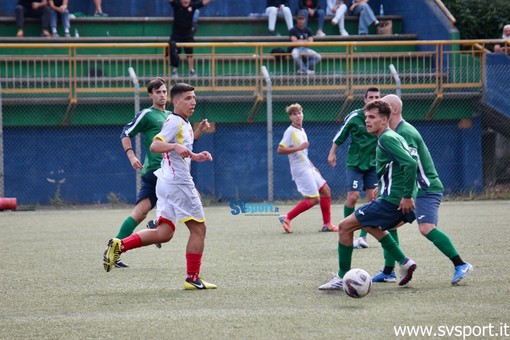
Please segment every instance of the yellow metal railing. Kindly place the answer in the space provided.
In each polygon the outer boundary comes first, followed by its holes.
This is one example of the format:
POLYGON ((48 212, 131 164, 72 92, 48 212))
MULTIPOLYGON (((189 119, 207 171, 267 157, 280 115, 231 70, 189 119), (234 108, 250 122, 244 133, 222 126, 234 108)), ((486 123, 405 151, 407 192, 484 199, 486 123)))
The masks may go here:
POLYGON ((393 89, 395 85, 388 66, 393 64, 400 77, 403 92, 438 95, 448 92, 482 91, 485 79, 484 60, 488 46, 501 41, 480 40, 458 41, 388 41, 366 42, 315 42, 308 45, 321 54, 323 60, 316 66, 314 75, 299 75, 287 48, 299 45, 291 43, 191 43, 180 45, 194 48, 194 63, 197 76, 191 78, 183 56, 178 79, 173 79, 166 54, 167 45, 162 43, 128 44, 1 44, 0 49, 0 80, 4 94, 15 96, 30 93, 48 98, 56 97, 69 99, 73 103, 88 97, 120 96, 132 94, 133 88, 128 72, 128 67, 133 67, 142 85, 157 76, 166 77, 170 82, 181 81, 192 83, 199 91, 214 94, 259 94, 263 92, 261 65, 267 66, 271 77, 273 91, 277 93, 291 93, 324 94, 333 93, 349 95, 362 90, 368 85, 376 85, 383 89, 393 89), (274 53, 276 48, 283 49, 284 53, 274 53))

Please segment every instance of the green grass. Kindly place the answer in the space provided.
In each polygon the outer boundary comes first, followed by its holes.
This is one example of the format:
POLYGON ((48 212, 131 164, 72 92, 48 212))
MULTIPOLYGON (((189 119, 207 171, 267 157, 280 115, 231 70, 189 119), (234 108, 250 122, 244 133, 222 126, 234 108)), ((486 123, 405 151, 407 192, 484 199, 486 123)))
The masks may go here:
MULTIPOLYGON (((227 206, 206 208, 208 231, 202 273, 206 280, 218 284, 218 290, 202 291, 183 291, 185 268, 184 251, 188 233, 184 225, 178 225, 175 238, 161 249, 151 246, 124 253, 122 259, 132 267, 105 273, 102 267, 102 253, 108 240, 131 209, 45 210, 30 212, 0 212, 0 292, 0 339, 80 339, 103 338, 149 339, 156 338, 178 339, 191 338, 220 339, 339 339, 354 338, 377 339, 395 338, 393 326, 495 326, 497 331, 500 323, 510 322, 510 273, 508 266, 510 240, 508 222, 510 201, 478 201, 473 202, 445 202, 441 208, 440 226, 452 239, 463 258, 473 264, 475 271, 458 286, 451 287, 452 265, 430 242, 420 235, 415 224, 401 228, 400 237, 404 251, 418 263, 418 269, 409 287, 400 288, 393 284, 374 284, 372 291, 365 299, 353 299, 340 292, 327 293, 316 290, 338 269, 336 233, 318 233, 321 222, 319 207, 315 207, 293 221, 294 234, 284 234, 275 216, 233 216, 227 206)), ((382 251, 374 239, 369 239, 370 249, 353 251, 353 267, 363 268, 373 275, 383 266, 382 251)), ((342 204, 336 203, 333 208, 333 221, 342 218, 342 204)))

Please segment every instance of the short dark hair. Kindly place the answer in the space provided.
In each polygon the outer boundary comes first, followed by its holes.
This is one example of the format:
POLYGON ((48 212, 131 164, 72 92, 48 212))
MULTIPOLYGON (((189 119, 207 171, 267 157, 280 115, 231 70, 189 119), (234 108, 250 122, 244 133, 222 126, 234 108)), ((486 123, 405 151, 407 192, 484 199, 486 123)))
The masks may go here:
POLYGON ((368 93, 369 92, 379 92, 380 94, 380 91, 378 87, 369 87, 366 91, 364 97, 366 100, 368 93))
POLYGON ((171 100, 172 100, 178 95, 184 92, 193 91, 195 88, 192 86, 188 84, 184 83, 177 83, 171 88, 170 95, 171 100))
POLYGON ((389 119, 391 112, 391 108, 390 104, 385 101, 379 99, 371 102, 370 102, 364 106, 363 111, 369 111, 375 109, 377 109, 380 115, 384 115, 385 116, 389 119))
POLYGON ((159 89, 161 86, 166 85, 166 81, 163 78, 159 77, 153 80, 148 84, 147 91, 149 94, 152 93, 153 89, 159 89))

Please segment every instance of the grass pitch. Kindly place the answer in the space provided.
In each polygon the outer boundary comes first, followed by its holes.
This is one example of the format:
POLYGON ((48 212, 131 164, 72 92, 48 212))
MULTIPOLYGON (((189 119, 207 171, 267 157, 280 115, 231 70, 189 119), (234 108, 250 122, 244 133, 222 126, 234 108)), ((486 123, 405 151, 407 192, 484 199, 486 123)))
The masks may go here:
MULTIPOLYGON (((444 202, 440 210, 440 228, 450 236, 463 259, 474 265, 474 272, 457 286, 450 286, 453 269, 451 263, 425 238, 420 235, 416 223, 400 228, 400 242, 406 254, 417 262, 419 268, 408 287, 399 287, 395 284, 374 284, 371 293, 364 299, 353 299, 340 292, 322 292, 316 289, 337 271, 337 233, 318 233, 321 222, 320 211, 317 206, 292 221, 293 234, 284 234, 276 216, 233 216, 227 206, 206 207, 208 231, 202 270, 205 279, 219 285, 216 291, 184 291, 186 227, 180 224, 173 240, 161 249, 151 246, 131 251, 121 256, 131 267, 127 269, 114 269, 108 274, 102 268, 102 254, 110 237, 114 236, 130 209, 60 210, 25 212, 0 212, 0 285, 1 293, 0 316, 0 339, 80 339, 103 338, 147 339, 156 338, 176 339, 193 338, 220 339, 296 339, 395 338, 395 326, 431 326, 434 332, 443 327, 453 330, 494 326, 493 332, 498 332, 501 325, 510 325, 509 217, 510 201, 479 201, 474 202, 444 202)), ((363 268, 373 275, 383 267, 382 249, 373 238, 369 238, 370 248, 353 252, 353 267, 363 268)), ((333 222, 342 218, 342 204, 333 205, 333 222)), ((463 338, 461 333, 451 333, 458 338, 463 338)))

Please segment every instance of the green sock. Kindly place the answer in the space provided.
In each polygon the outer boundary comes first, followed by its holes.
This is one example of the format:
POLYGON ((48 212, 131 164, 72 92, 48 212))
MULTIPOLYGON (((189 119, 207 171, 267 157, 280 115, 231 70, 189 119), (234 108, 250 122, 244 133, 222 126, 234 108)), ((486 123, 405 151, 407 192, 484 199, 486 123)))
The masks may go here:
POLYGON ((458 253, 448 236, 438 229, 434 227, 425 237, 432 242, 440 251, 450 259, 458 255, 458 253))
MULTIPOLYGON (((385 266, 388 267, 395 267, 395 259, 385 248, 383 251, 385 262, 385 266)), ((397 244, 398 246, 399 242, 397 230, 390 230, 389 232, 390 234, 397 244)))
POLYGON ((390 234, 388 234, 385 236, 379 241, 386 252, 387 251, 399 264, 403 263, 405 259, 405 255, 402 251, 397 243, 390 234))
POLYGON ((360 237, 366 238, 367 232, 364 228, 362 229, 361 229, 360 233, 360 237))
POLYGON ((351 270, 351 263, 352 259, 353 247, 351 246, 345 246, 340 243, 338 243, 338 253, 339 267, 339 271, 338 273, 339 277, 343 277, 347 271, 351 270))
POLYGON ((350 215, 355 211, 355 207, 347 207, 345 204, 344 206, 344 217, 346 217, 350 215))
POLYGON ((116 238, 121 239, 122 239, 132 234, 134 230, 138 225, 138 223, 130 216, 125 219, 125 220, 121 226, 121 227, 116 237, 116 238))

